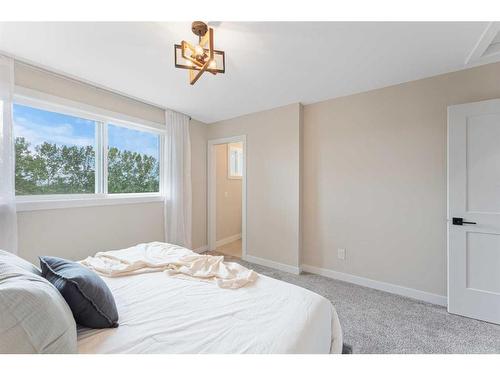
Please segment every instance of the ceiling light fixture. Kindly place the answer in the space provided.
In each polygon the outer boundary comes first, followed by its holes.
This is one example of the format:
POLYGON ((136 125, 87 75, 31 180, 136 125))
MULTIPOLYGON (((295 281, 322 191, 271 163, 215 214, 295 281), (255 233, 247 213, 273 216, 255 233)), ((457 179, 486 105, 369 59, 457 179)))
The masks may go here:
POLYGON ((198 21, 192 22, 192 32, 199 37, 198 44, 194 46, 186 41, 174 45, 175 67, 189 70, 189 80, 191 85, 194 85, 204 72, 209 72, 215 75, 218 73, 225 73, 225 55, 224 51, 214 50, 214 33, 213 28, 209 27, 204 22, 198 21))

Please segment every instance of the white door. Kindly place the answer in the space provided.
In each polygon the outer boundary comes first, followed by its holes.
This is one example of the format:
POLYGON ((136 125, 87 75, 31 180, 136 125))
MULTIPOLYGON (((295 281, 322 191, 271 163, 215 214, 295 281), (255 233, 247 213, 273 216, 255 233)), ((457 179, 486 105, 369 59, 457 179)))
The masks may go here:
POLYGON ((495 323, 500 325, 500 99, 453 106, 448 107, 448 312, 495 323))

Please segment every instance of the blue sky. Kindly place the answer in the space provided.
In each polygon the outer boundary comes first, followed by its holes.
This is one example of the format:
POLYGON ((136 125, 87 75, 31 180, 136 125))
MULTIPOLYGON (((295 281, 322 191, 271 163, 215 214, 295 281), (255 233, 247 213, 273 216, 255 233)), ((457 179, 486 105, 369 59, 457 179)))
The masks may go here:
POLYGON ((108 127, 108 141, 109 147, 116 147, 122 150, 127 150, 141 153, 153 156, 159 159, 159 136, 153 133, 134 130, 129 128, 122 127, 109 124, 108 127))
MULTIPOLYGON (((17 104, 14 104, 14 132, 16 137, 23 137, 27 139, 33 147, 46 141, 60 145, 75 145, 80 146, 95 145, 95 122, 93 121, 57 113, 45 111, 17 104)), ((159 141, 159 136, 152 133, 133 130, 128 128, 115 126, 110 124, 108 128, 108 139, 110 147, 116 147, 122 150, 128 150, 154 156, 158 159, 159 141)))

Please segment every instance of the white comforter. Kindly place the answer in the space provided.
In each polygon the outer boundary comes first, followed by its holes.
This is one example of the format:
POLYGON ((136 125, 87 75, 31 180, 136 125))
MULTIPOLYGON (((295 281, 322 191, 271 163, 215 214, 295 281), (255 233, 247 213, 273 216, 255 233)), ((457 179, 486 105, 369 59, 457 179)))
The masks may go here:
POLYGON ((120 317, 118 328, 96 330, 84 328, 78 329, 78 349, 80 353, 330 353, 340 353, 342 348, 342 334, 337 314, 330 301, 321 296, 303 288, 261 275, 252 283, 238 289, 223 289, 214 284, 194 279, 172 278, 161 271, 120 277, 102 277, 113 293, 120 317))

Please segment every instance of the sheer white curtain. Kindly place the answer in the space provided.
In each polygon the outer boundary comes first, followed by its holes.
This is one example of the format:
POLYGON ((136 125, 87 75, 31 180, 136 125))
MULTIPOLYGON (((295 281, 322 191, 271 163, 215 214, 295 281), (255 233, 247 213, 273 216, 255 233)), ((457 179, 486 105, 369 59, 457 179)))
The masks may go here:
POLYGON ((12 104, 14 81, 14 74, 13 59, 0 55, 0 249, 6 250, 17 254, 17 224, 14 183, 15 175, 13 130, 12 119, 12 104))
POLYGON ((165 198, 165 241, 171 243, 186 247, 191 249, 191 208, 192 204, 191 185, 191 152, 189 126, 189 117, 185 115, 167 109, 166 114, 166 131, 164 153, 164 182, 163 191, 165 198))

